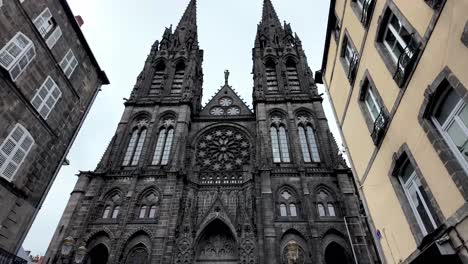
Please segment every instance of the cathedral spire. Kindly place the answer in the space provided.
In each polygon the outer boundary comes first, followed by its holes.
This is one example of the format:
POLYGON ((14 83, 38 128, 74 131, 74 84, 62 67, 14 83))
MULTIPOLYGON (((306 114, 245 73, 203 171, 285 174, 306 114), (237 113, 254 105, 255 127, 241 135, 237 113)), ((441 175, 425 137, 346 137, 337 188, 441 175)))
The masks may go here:
POLYGON ((271 1, 272 0, 264 0, 263 9, 262 19, 262 23, 271 22, 269 23, 274 24, 280 27, 281 27, 281 24, 276 12, 271 1))
POLYGON ((196 0, 190 0, 190 1, 181 19, 180 20, 178 26, 177 24, 176 32, 185 28, 197 29, 197 16, 196 11, 197 13, 196 6, 196 0))

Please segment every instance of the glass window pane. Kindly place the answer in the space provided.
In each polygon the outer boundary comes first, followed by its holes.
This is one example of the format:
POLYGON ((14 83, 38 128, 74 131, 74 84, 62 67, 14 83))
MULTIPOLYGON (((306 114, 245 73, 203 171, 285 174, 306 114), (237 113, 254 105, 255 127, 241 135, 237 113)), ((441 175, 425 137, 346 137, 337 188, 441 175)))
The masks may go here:
POLYGON ((464 132, 467 130, 462 129, 461 125, 462 125, 461 121, 455 120, 448 128, 447 133, 451 139, 452 141, 465 159, 466 160, 468 160, 468 135, 464 132))
POLYGON ((417 186, 418 182, 413 182, 413 185, 409 188, 408 192, 410 196, 411 201, 414 207, 415 212, 414 212, 420 219, 424 227, 423 226, 425 233, 426 234, 434 230, 434 226, 431 221, 431 217, 423 204, 429 202, 427 201, 423 201, 424 197, 418 192, 417 193, 417 189, 421 188, 422 190, 421 186, 417 186))
POLYGON ((461 99, 455 91, 451 88, 450 89, 450 90, 445 97, 434 115, 437 120, 442 127, 445 123, 448 117, 452 112, 457 104, 461 99))
POLYGON ((129 165, 131 157, 132 157, 136 143, 138 135, 138 130, 134 130, 130 139, 125 155, 123 162, 123 164, 124 166, 129 165))
POLYGON ((325 209, 323 205, 324 204, 319 203, 318 206, 318 210, 319 216, 326 216, 325 209))
POLYGON ((284 127, 280 127, 279 132, 279 141, 281 153, 281 157, 283 162, 290 162, 288 146, 288 143, 285 129, 284 127))
POLYGON ((103 218, 105 219, 109 217, 110 211, 110 206, 107 206, 104 211, 102 219, 103 218))
POLYGON ((162 155, 163 151, 163 147, 165 143, 166 135, 166 130, 164 129, 162 129, 159 134, 158 139, 156 146, 152 164, 154 165, 158 165, 160 162, 162 155))
POLYGON ((290 206, 290 210, 291 216, 295 217, 296 215, 297 217, 297 212, 296 205, 293 203, 291 203, 290 206))
POLYGON ((140 218, 145 218, 146 214, 146 210, 147 208, 146 206, 142 206, 140 210, 139 217, 140 218))
POLYGON ((287 216, 287 214, 286 205, 284 204, 280 204, 280 215, 283 216, 287 216))
POLYGON ((167 165, 169 160, 171 149, 173 138, 174 133, 174 129, 169 129, 168 132, 167 138, 165 144, 163 155, 161 163, 163 165, 167 165))
POLYGON ((406 183, 410 177, 411 177, 414 172, 414 169, 412 165, 408 160, 404 166, 403 166, 401 171, 400 176, 403 181, 403 183, 406 183))
POLYGON ((330 216, 336 216, 335 209, 333 205, 334 204, 329 203, 327 204, 329 215, 330 216))
POLYGON ((459 114, 460 119, 464 125, 466 127, 464 128, 468 127, 468 107, 465 105, 459 114))
POLYGON ((279 150, 278 135, 277 130, 275 127, 271 127, 270 132, 271 136, 272 150, 273 158, 274 162, 281 162, 281 159, 279 150))
POLYGON ((301 148, 303 155, 304 162, 311 162, 311 159, 308 147, 304 129, 302 126, 299 126, 299 139, 301 148))
POLYGON ((116 206, 113 211, 112 216, 113 219, 117 218, 117 217, 119 213, 120 207, 118 206, 116 206))
POLYGON ((151 206, 149 214, 149 218, 155 218, 156 216, 156 206, 154 205, 152 206, 151 206))
POLYGON ((314 162, 320 162, 320 157, 317 143, 315 135, 315 131, 313 130, 311 126, 307 126, 307 136, 309 143, 309 147, 311 152, 312 158, 314 162))

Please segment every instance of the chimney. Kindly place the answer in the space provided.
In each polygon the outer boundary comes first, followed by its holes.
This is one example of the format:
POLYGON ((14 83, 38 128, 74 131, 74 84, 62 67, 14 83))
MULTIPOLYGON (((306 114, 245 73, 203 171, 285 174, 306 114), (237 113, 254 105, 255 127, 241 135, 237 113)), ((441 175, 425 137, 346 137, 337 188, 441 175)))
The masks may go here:
POLYGON ((76 18, 75 19, 79 26, 80 28, 84 23, 84 22, 83 18, 79 15, 78 15, 74 17, 76 18))

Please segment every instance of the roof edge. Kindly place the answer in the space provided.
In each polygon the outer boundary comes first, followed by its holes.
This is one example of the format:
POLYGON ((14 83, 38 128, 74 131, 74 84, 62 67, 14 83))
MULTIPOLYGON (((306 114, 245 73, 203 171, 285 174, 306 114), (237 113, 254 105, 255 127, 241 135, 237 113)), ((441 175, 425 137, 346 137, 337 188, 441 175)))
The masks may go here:
POLYGON ((330 3, 328 19, 326 33, 326 37, 325 41, 323 54, 321 71, 324 72, 326 68, 327 64, 327 59, 328 53, 330 46, 331 32, 333 28, 332 22, 333 20, 334 10, 336 2, 336 0, 331 0, 330 3))
POLYGON ((106 74, 101 68, 90 47, 84 35, 75 19, 75 17, 71 9, 66 0, 59 0, 59 1, 62 5, 64 9, 65 13, 68 17, 72 26, 76 33, 85 50, 88 54, 92 63, 96 66, 98 74, 98 77, 103 85, 107 85, 111 83, 110 82, 106 74))

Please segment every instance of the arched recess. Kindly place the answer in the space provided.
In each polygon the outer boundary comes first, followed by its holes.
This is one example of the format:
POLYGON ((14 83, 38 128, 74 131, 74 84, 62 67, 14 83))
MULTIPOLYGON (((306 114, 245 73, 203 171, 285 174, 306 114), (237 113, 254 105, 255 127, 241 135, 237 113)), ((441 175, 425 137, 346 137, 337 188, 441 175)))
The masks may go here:
POLYGON ((265 62, 265 72, 267 87, 267 91, 270 92, 276 92, 279 90, 278 85, 278 77, 276 68, 276 64, 274 60, 270 58, 267 58, 265 62))
POLYGON ((142 231, 138 231, 131 236, 124 245, 124 249, 119 259, 119 263, 132 264, 146 264, 150 263, 151 250, 152 246, 150 236, 146 232, 142 231))
POLYGON ((155 65, 155 70, 149 92, 149 95, 156 95, 160 93, 164 90, 164 78, 166 74, 166 64, 163 60, 159 60, 155 65))
POLYGON ((294 229, 288 229, 283 235, 281 240, 279 252, 281 261, 281 263, 290 264, 288 263, 302 264, 306 264, 311 263, 309 249, 306 240, 302 234, 298 231, 294 229))
POLYGON ((156 187, 152 186, 142 191, 139 195, 135 207, 135 218, 142 219, 157 219, 159 215, 159 206, 161 202, 161 193, 156 187))
POLYGON ((91 238, 87 240, 86 248, 89 250, 86 260, 86 264, 105 264, 108 262, 111 243, 110 237, 107 233, 103 231, 98 231, 100 232, 95 233, 91 238))
POLYGON ((172 84, 171 92, 172 94, 176 94, 181 93, 182 89, 183 82, 185 74, 186 66, 184 60, 179 60, 175 65, 175 71, 172 84))
POLYGON ((298 71, 297 66, 297 62, 291 57, 287 58, 285 65, 286 67, 286 73, 288 84, 289 87, 292 92, 295 92, 300 91, 300 84, 298 71))
POLYGON ((292 219, 296 219, 301 218, 302 212, 302 207, 300 198, 297 193, 294 187, 287 185, 285 185, 278 188, 276 196, 276 202, 277 216, 282 217, 287 217, 292 219))
POLYGON ((224 222, 219 219, 215 219, 206 226, 197 240, 196 246, 195 261, 196 264, 211 264, 215 263, 232 264, 238 263, 239 259, 238 248, 237 242, 234 235, 229 227, 224 222))
POLYGON ((349 244, 342 233, 337 230, 332 228, 326 232, 322 237, 323 253, 323 264, 349 264, 353 263, 353 261, 349 244))

